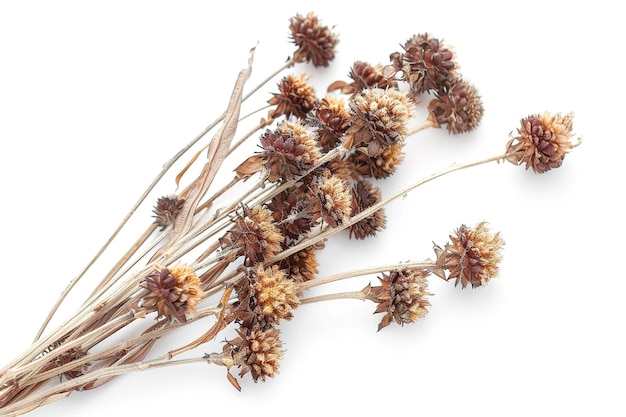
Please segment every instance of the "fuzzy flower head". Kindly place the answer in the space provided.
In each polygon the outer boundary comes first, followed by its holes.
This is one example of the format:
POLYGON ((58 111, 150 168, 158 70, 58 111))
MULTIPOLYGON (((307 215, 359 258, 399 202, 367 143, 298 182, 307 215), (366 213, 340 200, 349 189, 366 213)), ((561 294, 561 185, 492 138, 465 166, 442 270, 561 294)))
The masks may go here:
POLYGON ((272 327, 265 327, 253 326, 252 328, 245 326, 241 326, 237 331, 238 337, 227 342, 224 347, 224 354, 231 358, 229 363, 240 368, 239 376, 242 377, 249 372, 255 384, 259 380, 264 382, 268 377, 273 378, 278 373, 280 360, 282 355, 282 343, 279 329, 272 327))
POLYGON ((336 175, 331 174, 329 170, 325 170, 322 174, 315 178, 314 182, 310 185, 310 191, 313 204, 312 210, 314 214, 313 221, 320 220, 322 224, 334 227, 347 221, 352 213, 352 196, 347 181, 336 175))
POLYGON ((381 285, 369 288, 368 299, 378 304, 375 313, 385 313, 381 321, 378 326, 379 331, 394 321, 398 324, 402 325, 412 323, 427 314, 427 308, 430 304, 426 297, 434 295, 427 291, 427 278, 430 272, 425 269, 407 269, 403 270, 395 270, 384 274, 379 278, 381 285))
POLYGON ((481 121, 484 109, 480 95, 477 88, 472 84, 457 78, 450 87, 437 93, 435 98, 430 101, 428 107, 429 114, 428 119, 435 124, 436 128, 446 124, 449 133, 456 134, 466 133, 476 128, 481 121))
POLYGON ((244 205, 241 212, 235 217, 233 226, 220 240, 224 249, 231 249, 236 250, 235 256, 245 256, 244 264, 250 266, 270 258, 277 254, 282 248, 284 237, 280 232, 273 222, 272 213, 266 208, 262 206, 256 206, 249 208, 244 205))
POLYGON ((176 196, 165 196, 158 199, 153 211, 155 219, 155 223, 163 230, 168 226, 173 223, 185 203, 185 199, 181 199, 176 196))
POLYGON ((279 323, 280 319, 289 320, 293 317, 292 312, 300 303, 295 282, 287 277, 286 273, 276 265, 265 268, 261 265, 253 272, 254 276, 252 279, 256 300, 261 312, 268 322, 273 323, 279 323))
POLYGON ((354 169, 361 177, 366 178, 384 179, 396 172, 398 166, 404 159, 404 150, 405 141, 400 141, 386 148, 381 149, 378 154, 372 157, 366 153, 359 150, 350 155, 349 160, 354 164, 354 169))
POLYGON ((315 247, 309 246, 287 257, 280 262, 280 266, 287 274, 290 280, 292 280, 296 283, 302 283, 314 279, 319 271, 318 270, 319 263, 316 258, 315 247))
POLYGON ((314 110, 314 118, 311 119, 313 123, 318 129, 319 142, 323 152, 327 152, 335 147, 340 141, 342 136, 349 126, 350 114, 343 99, 331 96, 327 96, 320 100, 318 107, 314 110))
POLYGON ((308 113, 317 105, 318 101, 315 91, 312 85, 308 81, 310 77, 303 73, 297 76, 290 74, 282 78, 278 85, 279 89, 279 93, 274 94, 272 98, 267 103, 277 107, 269 113, 273 119, 283 115, 287 117, 294 116, 298 118, 305 118, 308 113))
POLYGON ((504 242, 499 233, 492 234, 484 221, 472 228, 463 225, 456 230, 454 234, 450 235, 451 242, 446 244, 444 248, 435 245, 434 249, 437 256, 436 267, 433 273, 446 280, 455 280, 455 286, 461 284, 462 289, 471 284, 473 288, 486 285, 490 280, 498 275, 500 263, 502 259, 501 252, 504 242))
POLYGON ((204 296, 201 286, 201 281, 188 265, 179 263, 172 266, 163 268, 147 277, 144 282, 144 287, 151 292, 144 298, 142 306, 148 310, 156 310, 159 317, 164 317, 170 319, 174 318, 180 322, 186 322, 186 313, 190 312, 194 312, 197 304, 204 296))
POLYGON ((335 56, 335 48, 339 40, 329 27, 323 26, 318 18, 312 11, 305 16, 298 14, 290 19, 290 40, 298 47, 293 56, 294 62, 312 62, 315 67, 327 67, 335 56))
POLYGON ((554 114, 547 112, 531 115, 521 120, 521 126, 518 130, 518 135, 507 143, 506 160, 517 165, 526 164, 526 169, 531 168, 537 173, 543 173, 558 167, 562 164, 566 154, 581 143, 581 138, 575 144, 569 141, 574 136, 572 132, 573 124, 573 113, 563 115, 559 113, 554 114))
POLYGON ((413 115, 415 104, 406 93, 393 89, 369 88, 363 90, 352 99, 350 103, 351 118, 350 122, 351 126, 346 131, 348 138, 344 145, 348 147, 364 147, 368 155, 374 157, 383 149, 402 141, 408 132, 407 124, 413 115))

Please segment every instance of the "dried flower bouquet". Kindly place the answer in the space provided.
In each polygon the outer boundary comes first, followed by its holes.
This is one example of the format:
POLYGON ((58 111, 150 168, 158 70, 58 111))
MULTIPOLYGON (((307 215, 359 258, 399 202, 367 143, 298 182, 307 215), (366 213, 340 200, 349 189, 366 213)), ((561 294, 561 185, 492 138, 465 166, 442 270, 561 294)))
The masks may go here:
MULTIPOLYGON (((373 312, 380 315, 378 331, 391 324, 407 325, 426 315, 430 305, 428 281, 433 275, 462 288, 483 286, 498 275, 504 240, 484 222, 456 227, 445 244, 435 244, 430 258, 318 277, 317 254, 332 235, 344 231, 352 239, 371 239, 386 228, 385 206, 416 188, 452 172, 492 162, 510 162, 541 174, 558 167, 581 139, 573 141, 573 114, 542 112, 525 117, 498 154, 464 164, 453 164, 386 197, 380 187, 405 159, 405 139, 429 128, 446 129, 451 135, 464 135, 480 124, 484 109, 478 89, 463 78, 453 49, 430 33, 412 35, 385 65, 356 61, 349 70, 349 81, 333 81, 324 97, 319 97, 305 74, 285 74, 268 102, 270 110, 251 131, 236 139, 242 105, 260 86, 243 95, 253 63, 253 50, 248 65, 239 73, 226 112, 168 162, 111 237, 103 251, 175 162, 187 155, 189 162, 176 178, 177 192, 157 199, 148 227, 102 280, 75 314, 53 330, 45 330, 63 297, 53 309, 32 346, 0 370, 0 412, 4 415, 19 415, 82 390, 94 389, 123 373, 194 362, 224 366, 229 383, 241 390, 237 377, 250 376, 255 383, 277 374, 283 352, 279 323, 291 319, 299 305, 347 298, 374 302, 373 312), (154 357, 149 354, 160 337, 183 326, 202 320, 206 328, 193 342, 172 347, 166 355, 154 357), (238 163, 233 180, 225 184, 213 183, 225 161, 242 142, 257 139, 258 151, 238 163), (337 281, 377 274, 377 281, 349 292, 309 295, 309 290, 337 281), (414 126, 416 106, 426 106, 429 118, 414 126), (188 156, 191 148, 217 129, 202 151, 188 156), (182 360, 180 355, 200 347, 207 353, 182 360), (235 331, 233 338, 219 339, 227 328, 235 331), (199 174, 190 180, 191 167, 200 166, 199 174), (123 341, 114 337, 125 330, 123 341)), ((297 48, 292 57, 265 81, 301 62, 327 68, 334 57, 338 36, 313 13, 291 17, 288 35, 297 48)))

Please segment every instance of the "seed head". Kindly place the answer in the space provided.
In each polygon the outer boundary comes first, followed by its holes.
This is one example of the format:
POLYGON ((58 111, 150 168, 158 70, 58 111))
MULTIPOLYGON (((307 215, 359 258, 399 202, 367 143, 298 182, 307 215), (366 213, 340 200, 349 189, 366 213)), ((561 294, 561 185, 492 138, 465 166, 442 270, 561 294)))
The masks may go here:
POLYGON ((443 89, 436 93, 436 97, 429 102, 428 110, 429 114, 428 119, 435 123, 436 128, 446 124, 449 133, 454 134, 466 133, 476 128, 480 122, 484 111, 482 101, 477 89, 474 85, 457 78, 449 88, 443 89))
POLYGON ((168 226, 173 223, 185 203, 185 199, 181 199, 176 196, 165 196, 158 199, 153 211, 155 219, 155 223, 163 230, 168 226))
POLYGON ((393 78, 387 78, 383 73, 383 66, 380 64, 374 65, 361 61, 356 61, 353 65, 349 74, 352 82, 348 83, 341 81, 334 82, 328 87, 328 91, 340 90, 342 94, 347 94, 353 96, 363 89, 371 87, 385 88, 398 88, 397 81, 393 78))
POLYGON ((305 16, 298 14, 290 19, 291 41, 298 47, 293 56, 294 62, 312 62, 315 67, 327 67, 335 56, 335 47, 339 40, 329 27, 323 26, 318 18, 312 11, 305 16))
POLYGON ((394 321, 398 324, 402 325, 412 323, 427 314, 427 308, 430 304, 426 297, 434 295, 427 291, 427 278, 430 272, 425 269, 407 269, 403 270, 395 270, 384 274, 379 278, 381 285, 377 286, 371 287, 369 292, 366 298, 378 304, 375 313, 385 313, 381 321, 378 326, 379 331, 394 321))
POLYGON ((288 239, 297 240, 311 230, 313 213, 311 211, 311 204, 309 195, 300 188, 295 188, 285 191, 272 198, 266 207, 271 211, 274 223, 284 236, 288 239))
POLYGON ((573 113, 563 115, 559 113, 554 114, 547 112, 539 114, 531 115, 521 120, 521 126, 518 130, 518 135, 510 140, 507 144, 506 160, 517 165, 525 164, 527 169, 531 167, 537 173, 543 173, 561 166, 566 154, 581 143, 580 137, 576 144, 569 141, 574 136, 572 132, 573 124, 573 113))
MULTIPOLYGON (((360 213, 366 209, 381 201, 381 196, 380 189, 376 187, 369 181, 359 180, 354 185, 352 189, 353 201, 353 215, 360 213)), ((361 240, 374 235, 386 227, 386 216, 383 208, 380 208, 371 215, 357 222, 349 227, 349 238, 354 237, 361 240)))
POLYGON ((305 118, 308 113, 317 105, 318 101, 313 87, 308 81, 310 77, 303 73, 298 76, 291 74, 283 77, 278 85, 279 89, 279 93, 275 93, 268 103, 277 107, 269 113, 273 119, 283 115, 287 117, 294 116, 298 118, 305 118))
POLYGON ((455 280, 455 286, 460 284, 464 289, 469 283, 473 287, 485 286, 492 278, 497 276, 502 258, 501 252, 504 242, 499 233, 492 234, 484 221, 473 228, 469 228, 463 225, 456 230, 454 234, 450 235, 451 243, 447 243, 443 249, 435 244, 434 250, 437 256, 435 274, 446 280, 455 280), (444 274, 447 269, 448 275, 444 274))
POLYGON ((323 152, 327 152, 335 147, 340 141, 343 134, 349 126, 350 114, 347 109, 343 98, 338 98, 331 96, 327 96, 321 100, 314 113, 315 115, 311 121, 318 129, 319 141, 323 152))
POLYGON ((158 314, 157 318, 164 317, 168 319, 174 318, 180 322, 186 322, 186 313, 190 312, 194 312, 197 304, 204 296, 201 286, 201 281, 188 265, 179 263, 172 266, 163 268, 159 271, 156 271, 145 279, 143 286, 151 292, 143 298, 142 306, 148 310, 156 310, 158 314))
POLYGON ((368 88, 363 90, 350 101, 350 110, 351 114, 350 125, 346 132, 347 137, 345 147, 366 147, 367 154, 372 157, 378 155, 379 151, 401 141, 408 132, 407 125, 413 115, 415 104, 406 93, 393 89, 368 88))
POLYGON ((354 169, 361 177, 366 178, 384 179, 392 175, 396 170, 399 164, 403 162, 404 156, 403 150, 405 143, 404 139, 386 148, 381 149, 377 155, 372 157, 366 153, 359 150, 350 155, 349 159, 354 165, 354 169))
POLYGON ((289 320, 293 317, 292 312, 300 303, 297 293, 295 282, 287 277, 285 271, 280 269, 276 264, 266 268, 261 265, 252 273, 255 275, 251 280, 253 284, 258 304, 261 310, 261 312, 269 323, 278 323, 282 319, 289 320))
POLYGON ((287 257, 281 261, 280 266, 285 272, 290 279, 297 283, 305 282, 314 279, 318 272, 318 268, 319 264, 316 259, 315 247, 308 247, 287 257))
POLYGON ((239 374, 241 377, 250 372, 254 382, 258 382, 259 379, 264 382, 267 377, 273 378, 279 369, 279 364, 282 354, 282 342, 280 338, 280 332, 278 328, 270 327, 263 328, 258 326, 254 326, 250 328, 246 326, 241 326, 237 329, 238 337, 233 340, 227 341, 224 347, 224 354, 229 355, 232 359, 232 363, 240 368, 239 374))
POLYGON ((321 220, 322 223, 334 227, 348 220, 352 212, 352 196, 347 182, 336 175, 331 174, 329 170, 325 170, 320 176, 316 177, 310 187, 310 191, 313 205, 314 221, 321 220))

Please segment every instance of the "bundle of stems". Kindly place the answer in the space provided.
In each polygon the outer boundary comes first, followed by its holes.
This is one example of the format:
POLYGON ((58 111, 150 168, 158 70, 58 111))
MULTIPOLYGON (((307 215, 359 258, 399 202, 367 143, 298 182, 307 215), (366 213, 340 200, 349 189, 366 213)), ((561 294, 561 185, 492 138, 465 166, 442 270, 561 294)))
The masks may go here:
POLYGON ((573 114, 543 112, 523 118, 515 136, 511 135, 502 152, 477 161, 451 165, 386 197, 378 186, 405 160, 404 139, 430 128, 444 128, 457 136, 471 131, 480 123, 484 108, 477 89, 461 77, 453 50, 428 32, 410 37, 399 52, 390 53, 388 65, 356 61, 349 72, 350 80, 331 83, 324 98, 318 98, 306 75, 285 74, 268 103, 270 109, 255 127, 236 140, 243 102, 282 72, 302 62, 325 68, 333 59, 338 36, 312 13, 290 18, 290 39, 297 47, 292 57, 247 94, 243 94, 253 65, 254 48, 247 64, 237 77, 226 111, 168 161, 103 247, 57 301, 30 347, 0 370, 0 412, 4 415, 19 415, 82 390, 94 389, 124 373, 194 362, 224 366, 228 380, 236 389, 241 389, 237 376, 250 375, 255 383, 276 375, 283 352, 279 324, 290 319, 299 305, 346 298, 372 301, 381 317, 378 331, 391 324, 407 325, 426 315, 429 303, 428 278, 433 275, 461 287, 482 287, 497 275, 504 242, 499 233, 492 233, 485 222, 456 228, 445 245, 433 245, 433 257, 319 277, 316 253, 332 235, 345 230, 352 239, 369 239, 386 229, 385 206, 420 186, 455 171, 493 162, 507 162, 543 173, 561 165, 566 154, 581 142, 571 142, 573 114), (50 331, 46 328, 67 294, 112 242, 165 174, 185 155, 189 161, 176 178, 177 193, 158 198, 147 227, 72 316, 50 331), (199 320, 207 324, 195 341, 171 348, 165 356, 149 356, 155 343, 165 334, 199 320), (225 161, 242 142, 257 137, 259 151, 239 162, 230 183, 213 184, 225 161), (308 296, 307 291, 333 282, 380 273, 377 282, 354 291, 308 296), (415 108, 425 102, 429 118, 411 129, 415 108), (182 360, 180 354, 218 343, 221 349, 182 360), (191 149, 213 131, 212 139, 190 157, 191 149), (216 341, 225 329, 235 329, 234 338, 216 341), (189 181, 189 167, 201 164, 199 174, 189 181), (232 194, 219 208, 215 203, 232 194))

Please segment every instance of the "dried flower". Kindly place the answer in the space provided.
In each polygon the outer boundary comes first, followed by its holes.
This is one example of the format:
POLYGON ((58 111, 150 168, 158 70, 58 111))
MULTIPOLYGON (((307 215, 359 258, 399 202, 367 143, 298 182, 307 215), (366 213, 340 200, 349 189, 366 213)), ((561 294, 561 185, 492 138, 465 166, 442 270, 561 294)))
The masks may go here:
MULTIPOLYGON (((376 187, 369 181, 359 180, 354 185, 352 189, 353 199, 353 215, 360 213, 366 209, 381 201, 381 196, 380 189, 376 187)), ((367 237, 374 236, 386 226, 386 216, 383 208, 377 210, 371 215, 355 223, 349 227, 349 238, 354 237, 357 239, 364 239, 367 237)))
POLYGON ((158 199, 153 211, 155 219, 155 223, 163 230, 168 226, 173 223, 186 201, 175 196, 165 196, 158 199))
POLYGON ((309 196, 300 188, 293 188, 293 189, 285 191, 272 198, 272 200, 265 206, 271 211, 274 223, 284 236, 289 239, 298 239, 311 230, 313 213, 311 211, 311 204, 309 196))
POLYGON ((236 249, 236 256, 244 256, 244 261, 245 265, 250 266, 256 264, 272 257, 278 253, 281 249, 284 241, 284 237, 273 222, 272 213, 266 208, 262 206, 255 206, 251 209, 244 205, 242 205, 242 212, 237 214, 233 226, 220 240, 224 249, 236 249))
POLYGON ((318 272, 319 263, 317 262, 315 248, 313 247, 308 247, 287 257, 280 262, 280 266, 285 272, 290 279, 297 283, 305 282, 314 279, 318 272))
POLYGON ((385 273, 379 278, 381 285, 369 288, 369 292, 365 298, 379 304, 375 313, 385 313, 381 321, 378 326, 379 331, 394 321, 398 324, 402 325, 412 323, 427 314, 427 308, 430 304, 426 297, 434 295, 426 290, 428 285, 426 277, 431 273, 426 269, 406 269, 402 270, 396 270, 385 273))
POLYGON ((373 157, 366 153, 358 150, 351 155, 348 159, 354 164, 354 169, 361 177, 368 178, 384 179, 395 173, 398 166, 403 161, 404 157, 403 149, 405 144, 405 140, 402 140, 386 148, 381 149, 378 154, 373 157))
POLYGON ((363 61, 356 61, 352 67, 349 76, 353 81, 349 83, 342 81, 338 81, 334 82, 328 87, 327 91, 340 90, 342 94, 347 94, 353 96, 363 89, 371 87, 385 88, 398 88, 397 81, 393 78, 386 77, 383 73, 383 66, 379 64, 375 66, 363 61))
POLYGON ((518 135, 507 143, 506 160, 517 165, 525 164, 527 169, 531 167, 537 173, 542 173, 561 166, 566 154, 579 144, 581 140, 576 143, 569 142, 574 135, 572 131, 573 113, 563 115, 559 113, 554 114, 547 112, 531 115, 521 120, 521 126, 518 130, 518 135))
POLYGON ((309 77, 303 73, 298 76, 290 74, 282 78, 278 85, 280 93, 275 93, 268 103, 277 107, 269 113, 273 119, 283 115, 288 117, 293 116, 300 118, 305 118, 307 114, 317 105, 318 101, 315 91, 312 85, 308 82, 309 77))
POLYGON ((438 276, 447 280, 455 279, 455 287, 460 283, 463 289, 470 283, 473 287, 485 286, 493 278, 497 276, 499 269, 499 264, 502 259, 501 252, 504 242, 499 233, 492 234, 488 228, 486 222, 482 222, 472 229, 463 225, 456 230, 454 234, 450 235, 451 243, 447 243, 443 249, 435 244, 434 249, 437 256, 436 263, 437 267, 432 271, 438 276), (445 269, 449 272, 448 276, 445 275, 445 269))
POLYGON ((179 263, 169 267, 165 267, 160 270, 155 272, 146 278, 143 286, 151 292, 143 298, 142 307, 148 310, 156 310, 158 314, 157 318, 164 317, 168 319, 174 318, 181 322, 186 322, 186 313, 194 312, 196 304, 205 296, 201 288, 201 283, 197 276, 188 265, 179 263))
POLYGON ((351 215, 352 209, 352 197, 347 182, 338 176, 331 174, 329 170, 325 170, 319 177, 316 177, 310 188, 313 205, 314 221, 321 220, 323 224, 327 224, 334 227, 348 220, 351 215))
POLYGON ((335 147, 340 141, 343 134, 349 126, 350 120, 350 115, 343 99, 330 96, 321 99, 318 106, 315 110, 315 117, 310 119, 311 123, 318 128, 319 141, 323 152, 327 152, 335 147))
POLYGON ((267 377, 273 378, 279 369, 279 364, 282 354, 282 342, 280 338, 280 332, 278 328, 271 327, 263 328, 256 326, 250 328, 246 326, 241 326, 237 331, 239 336, 233 340, 226 342, 224 349, 224 353, 232 357, 233 364, 239 367, 241 377, 250 372, 254 382, 258 382, 259 379, 264 382, 267 377))
POLYGON ((337 36, 331 30, 331 28, 322 25, 318 18, 312 11, 305 16, 298 14, 290 19, 291 41, 298 47, 293 56, 293 60, 300 63, 305 62, 312 62, 315 67, 327 67, 335 56, 335 47, 339 41, 337 36))
POLYGON ((413 115, 415 104, 406 93, 393 89, 368 88, 363 90, 352 99, 350 105, 351 117, 350 121, 351 125, 346 132, 349 138, 346 142, 345 146, 365 147, 369 156, 376 156, 382 148, 386 148, 400 141, 408 133, 407 124, 413 115))
POLYGON ((448 46, 430 34, 423 34, 415 35, 406 42, 404 46, 405 53, 394 52, 390 57, 392 63, 391 67, 402 74, 401 79, 409 83, 412 92, 415 98, 426 92, 437 91, 447 88, 456 76, 458 67, 454 51, 448 46))
POLYGON ((260 264, 253 273, 254 277, 251 279, 256 295, 256 299, 262 313, 268 322, 273 323, 278 323, 281 319, 290 320, 292 317, 292 310, 296 308, 299 304, 299 299, 297 294, 295 282, 287 277, 286 273, 276 265, 265 268, 260 264))
POLYGON ((477 89, 474 85, 461 79, 456 79, 450 87, 436 93, 436 97, 429 102, 428 108, 429 114, 428 119, 437 127, 447 124, 448 133, 455 134, 466 133, 476 128, 482 119, 483 111, 483 106, 481 98, 477 89))

